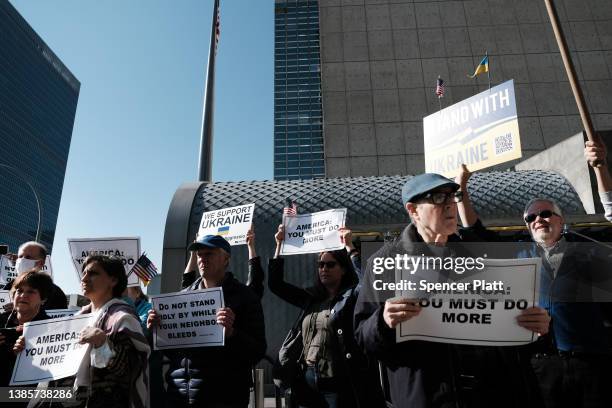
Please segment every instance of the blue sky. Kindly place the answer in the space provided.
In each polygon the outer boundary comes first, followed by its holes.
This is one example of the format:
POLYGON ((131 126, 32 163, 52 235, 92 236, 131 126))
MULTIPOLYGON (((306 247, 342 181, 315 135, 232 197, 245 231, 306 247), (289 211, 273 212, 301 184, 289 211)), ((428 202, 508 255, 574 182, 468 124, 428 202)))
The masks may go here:
MULTIPOLYGON (((174 192, 181 183, 196 180, 205 75, 212 15, 213 0, 116 0, 98 1, 68 0, 10 0, 13 5, 80 81, 81 87, 54 244, 52 259, 56 281, 69 293, 80 293, 80 288, 68 253, 67 238, 122 236, 140 236, 142 248, 160 267, 166 214, 174 192)), ((273 0, 221 0, 221 35, 217 63, 213 174, 213 181, 272 179, 273 101, 273 0)))

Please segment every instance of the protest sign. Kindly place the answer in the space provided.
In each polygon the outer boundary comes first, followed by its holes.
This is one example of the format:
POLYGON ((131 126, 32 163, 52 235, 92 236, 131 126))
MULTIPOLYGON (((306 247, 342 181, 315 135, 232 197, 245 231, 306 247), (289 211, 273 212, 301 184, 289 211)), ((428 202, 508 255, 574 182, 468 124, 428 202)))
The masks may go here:
POLYGON ((6 290, 0 290, 0 314, 2 311, 2 307, 6 305, 7 304, 12 302, 10 295, 10 291, 6 290))
MULTIPOLYGON (((80 282, 82 275, 82 265, 88 255, 102 255, 120 258, 122 261, 127 275, 140 256, 140 237, 122 237, 118 238, 110 237, 108 238, 76 238, 68 239, 69 248, 73 264, 80 282)), ((139 286, 138 277, 134 274, 128 274, 128 286, 139 286)))
POLYGON ((216 210, 203 213, 200 224, 200 227, 197 236, 202 237, 206 235, 218 235, 222 236, 232 245, 241 245, 246 244, 246 234, 251 226, 255 204, 244 205, 216 210))
POLYGON ((317 253, 323 251, 336 250, 344 248, 338 230, 344 226, 346 214, 346 208, 329 210, 308 214, 302 214, 295 216, 283 216, 283 224, 285 227, 285 238, 282 242, 280 255, 287 255, 317 253))
POLYGON ((89 349, 88 344, 78 344, 80 331, 93 322, 93 315, 78 315, 78 316, 66 317, 25 323, 23 334, 25 341, 25 348, 17 357, 11 378, 10 385, 31 384, 68 377, 76 374, 83 359, 89 349))
POLYGON ((17 273, 15 270, 14 264, 11 259, 4 255, 0 256, 0 284, 5 285, 9 283, 17 277, 17 273))
POLYGON ((151 296, 152 305, 161 319, 159 325, 153 331, 153 342, 155 350, 215 346, 224 346, 224 327, 216 324, 216 311, 224 306, 223 292, 221 287, 215 288, 184 292, 180 292, 151 296))
POLYGON ((422 280, 415 281, 414 274, 404 270, 396 270, 396 282, 404 283, 413 282, 413 290, 402 289, 396 291, 396 296, 412 299, 416 290, 421 290, 425 295, 419 296, 421 308, 420 314, 407 321, 401 323, 396 330, 396 341, 419 340, 444 343, 504 346, 526 344, 537 340, 537 334, 519 326, 515 318, 526 308, 537 305, 539 289, 539 274, 541 263, 539 258, 524 259, 484 260, 484 269, 476 275, 468 274, 453 282, 455 290, 445 290, 442 284, 450 282, 434 282, 426 281, 426 285, 438 285, 439 290, 428 290, 424 292, 422 280), (456 285, 460 283, 465 286, 456 285))
POLYGON ((49 255, 47 255, 45 259, 45 262, 41 270, 41 272, 43 272, 47 274, 51 277, 53 277, 53 272, 51 260, 51 256, 49 255))
POLYGON ((69 308, 67 309, 53 309, 47 310, 45 311, 47 315, 51 318, 66 317, 72 316, 81 309, 79 308, 69 308))
POLYGON ((453 177, 459 173, 462 163, 466 164, 470 170, 475 171, 522 157, 514 87, 514 81, 510 80, 423 118, 424 138, 425 171, 453 177))

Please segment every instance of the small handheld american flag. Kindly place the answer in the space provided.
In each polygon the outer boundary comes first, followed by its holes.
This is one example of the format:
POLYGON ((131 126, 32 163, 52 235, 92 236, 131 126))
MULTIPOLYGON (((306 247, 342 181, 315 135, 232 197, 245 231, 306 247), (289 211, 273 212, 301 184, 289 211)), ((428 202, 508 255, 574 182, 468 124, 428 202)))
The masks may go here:
POLYGON ((139 258, 135 264, 130 271, 130 273, 134 273, 138 276, 146 287, 149 283, 158 273, 157 269, 150 259, 143 253, 139 258))
POLYGON ((287 198, 285 207, 283 209, 283 214, 287 216, 296 216, 297 214, 297 204, 289 198, 287 198))
POLYGON ((440 98, 442 98, 444 95, 445 91, 444 80, 440 77, 438 77, 437 81, 437 85, 435 90, 435 94, 440 98))

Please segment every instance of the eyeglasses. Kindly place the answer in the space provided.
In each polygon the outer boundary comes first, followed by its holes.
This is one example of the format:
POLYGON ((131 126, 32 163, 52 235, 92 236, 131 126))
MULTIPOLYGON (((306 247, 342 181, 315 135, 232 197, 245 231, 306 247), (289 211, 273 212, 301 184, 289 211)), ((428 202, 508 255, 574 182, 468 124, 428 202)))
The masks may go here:
POLYGON ((444 192, 431 192, 424 195, 420 200, 425 200, 432 204, 439 205, 448 203, 453 202, 457 203, 463 200, 463 191, 457 191, 455 192, 446 193, 444 192))
POLYGON ((526 223, 530 223, 534 221, 538 216, 541 218, 549 218, 553 216, 553 215, 560 216, 554 212, 550 210, 543 210, 536 214, 534 213, 527 214, 524 218, 524 219, 526 223))
POLYGON ((335 261, 327 261, 329 262, 320 261, 319 263, 318 261, 318 266, 321 270, 322 269, 325 267, 326 267, 329 269, 334 268, 337 264, 337 262, 335 261))

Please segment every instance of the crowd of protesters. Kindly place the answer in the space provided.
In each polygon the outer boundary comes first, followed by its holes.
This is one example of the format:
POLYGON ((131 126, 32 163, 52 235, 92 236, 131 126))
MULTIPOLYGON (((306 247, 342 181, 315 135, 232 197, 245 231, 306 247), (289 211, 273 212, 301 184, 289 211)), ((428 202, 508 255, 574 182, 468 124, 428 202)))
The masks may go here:
MULTIPOLYGON (((575 284, 612 271, 596 262, 597 245, 577 246, 574 238, 563 235, 564 214, 553 200, 535 197, 525 205, 524 222, 533 240, 520 251, 508 254, 508 258, 542 258, 540 303, 522 310, 515 323, 539 336, 537 342, 524 346, 476 346, 418 341, 396 342, 396 327, 422 313, 418 299, 398 298, 371 290, 374 277, 371 261, 362 269, 360 252, 354 247, 351 229, 343 228, 338 232, 345 249, 321 252, 314 267, 313 286, 301 288, 284 280, 285 265, 279 251, 286 232, 281 224, 275 236, 276 250, 269 260, 267 271, 269 292, 301 310, 280 351, 275 373, 283 387, 291 389, 293 402, 305 408, 386 407, 385 392, 395 408, 462 407, 612 407, 611 303, 585 301, 567 296, 576 292, 575 284)), ((151 405, 149 362, 156 356, 168 362, 162 391, 156 389, 166 407, 247 407, 253 382, 252 369, 264 356, 267 348, 262 303, 265 272, 255 250, 255 233, 251 230, 246 236, 249 254, 247 283, 240 283, 229 270, 232 248, 222 236, 209 235, 197 238, 188 248, 190 255, 182 280, 183 292, 222 287, 225 305, 216 311, 216 323, 224 327, 224 346, 171 349, 151 354, 151 333, 160 322, 160 316, 140 287, 129 288, 122 261, 104 256, 89 256, 82 265, 82 292, 89 301, 77 314, 95 314, 95 321, 80 333, 80 343, 90 345, 89 354, 75 376, 42 384, 38 388, 66 386, 77 390, 77 400, 65 403, 31 400, 28 406, 146 407, 151 405)), ((395 240, 385 243, 374 257, 392 257, 397 254, 440 256, 479 256, 475 248, 461 245, 470 242, 491 242, 502 238, 484 227, 471 204, 467 189, 470 172, 465 167, 455 181, 433 173, 414 176, 403 186, 400 196, 411 221, 395 240)), ((26 242, 11 256, 18 276, 6 286, 13 302, 0 313, 0 388, 8 385, 17 354, 24 349, 23 324, 50 318, 44 310, 67 308, 66 295, 41 269, 48 251, 40 242, 26 242)), ((590 164, 604 163, 604 167, 594 167, 606 219, 612 220, 612 179, 606 168, 606 148, 588 141, 584 154, 590 164)))

